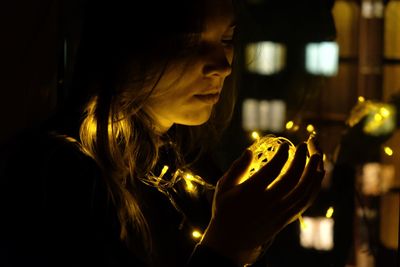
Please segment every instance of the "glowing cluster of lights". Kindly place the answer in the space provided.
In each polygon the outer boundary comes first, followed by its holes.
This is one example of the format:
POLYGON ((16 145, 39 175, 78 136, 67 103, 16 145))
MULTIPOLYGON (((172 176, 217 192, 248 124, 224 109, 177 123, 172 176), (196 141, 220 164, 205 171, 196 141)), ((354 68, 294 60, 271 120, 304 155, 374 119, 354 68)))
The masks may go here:
MULTIPOLYGON (((286 163, 282 169, 280 176, 284 174, 287 170, 290 165, 291 161, 293 160, 296 148, 292 142, 286 138, 282 137, 277 137, 273 135, 268 135, 263 137, 259 137, 258 132, 257 135, 253 133, 256 140, 248 149, 252 152, 253 156, 252 162, 250 166, 249 171, 241 180, 240 183, 241 183, 248 179, 264 166, 268 162, 271 160, 276 153, 279 147, 283 143, 288 143, 289 147, 289 155, 288 159, 286 163)), ((279 178, 274 181, 276 181, 280 178, 279 178)), ((272 186, 273 184, 269 185, 272 186)))
MULTIPOLYGON (((300 126, 293 121, 288 121, 285 126, 286 130, 291 131, 297 132, 300 128, 300 126)), ((305 129, 307 130, 307 132, 311 134, 311 133, 316 132, 316 129, 314 125, 312 124, 308 124, 305 129)))
POLYGON ((142 179, 143 182, 151 186, 156 187, 160 191, 167 195, 170 199, 171 203, 175 202, 174 201, 168 192, 171 188, 178 186, 183 186, 186 192, 192 196, 196 196, 198 192, 198 187, 200 186, 204 188, 213 190, 216 187, 213 185, 208 183, 199 176, 191 173, 190 171, 184 170, 179 169, 172 173, 169 173, 170 178, 164 179, 169 170, 169 166, 165 165, 158 176, 153 174, 149 174, 146 179, 142 179))
POLYGON ((359 96, 357 105, 351 111, 349 119, 348 118, 347 123, 351 128, 358 123, 363 119, 365 119, 363 130, 365 134, 376 136, 388 134, 392 132, 395 128, 396 124, 395 119, 396 111, 395 107, 389 104, 367 100, 363 97, 359 96))
POLYGON ((294 123, 294 121, 288 121, 285 126, 285 128, 289 131, 293 131, 295 132, 299 130, 300 126, 294 123))

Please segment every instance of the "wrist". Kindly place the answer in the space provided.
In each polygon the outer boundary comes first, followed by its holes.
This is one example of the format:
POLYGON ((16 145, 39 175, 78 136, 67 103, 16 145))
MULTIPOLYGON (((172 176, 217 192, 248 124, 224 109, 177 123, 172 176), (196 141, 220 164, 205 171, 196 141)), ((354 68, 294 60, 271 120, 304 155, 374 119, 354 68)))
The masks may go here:
POLYGON ((252 248, 245 248, 240 244, 235 239, 233 235, 227 235, 222 233, 228 231, 218 231, 216 227, 212 225, 210 225, 205 232, 202 239, 199 244, 207 247, 234 263, 238 266, 246 266, 247 264, 251 264, 255 262, 262 251, 262 247, 260 246, 252 248))

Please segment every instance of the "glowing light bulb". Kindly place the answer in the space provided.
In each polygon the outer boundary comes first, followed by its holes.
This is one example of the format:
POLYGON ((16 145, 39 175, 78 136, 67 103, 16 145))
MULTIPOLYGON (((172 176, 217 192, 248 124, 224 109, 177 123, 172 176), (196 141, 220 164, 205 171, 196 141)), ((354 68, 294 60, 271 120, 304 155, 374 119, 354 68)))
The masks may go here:
POLYGON ((311 124, 307 125, 307 128, 306 128, 309 133, 315 132, 314 131, 315 129, 313 125, 311 124))
POLYGON ((326 218, 331 218, 334 212, 334 208, 333 207, 329 207, 326 213, 326 218))
POLYGON ((196 230, 195 229, 192 233, 192 237, 196 239, 198 239, 202 237, 202 233, 200 231, 196 230))
POLYGON ((392 156, 393 155, 393 151, 390 147, 386 146, 385 148, 384 146, 384 151, 388 156, 392 156))
POLYGON ((289 130, 293 128, 294 124, 294 122, 292 121, 288 121, 286 124, 286 129, 289 130))
POLYGON ((377 121, 382 121, 383 120, 383 116, 380 114, 378 113, 374 115, 374 120, 377 121))
POLYGON ((364 102, 365 100, 365 98, 363 96, 359 96, 358 98, 358 102, 364 102))
POLYGON ((251 133, 251 137, 256 140, 260 138, 260 136, 258 132, 254 131, 251 133))
POLYGON ((164 165, 159 177, 161 180, 162 178, 168 170, 170 168, 166 165, 164 165))
POLYGON ((195 191, 195 187, 191 181, 187 180, 185 180, 186 186, 187 191, 189 192, 193 192, 195 191))
POLYGON ((184 179, 186 187, 186 191, 190 193, 196 193, 196 187, 193 183, 192 181, 195 181, 195 179, 193 175, 189 173, 187 173, 184 175, 184 179))
POLYGON ((381 116, 384 118, 385 118, 389 117, 391 113, 390 112, 387 108, 383 107, 381 107, 379 111, 381 116))

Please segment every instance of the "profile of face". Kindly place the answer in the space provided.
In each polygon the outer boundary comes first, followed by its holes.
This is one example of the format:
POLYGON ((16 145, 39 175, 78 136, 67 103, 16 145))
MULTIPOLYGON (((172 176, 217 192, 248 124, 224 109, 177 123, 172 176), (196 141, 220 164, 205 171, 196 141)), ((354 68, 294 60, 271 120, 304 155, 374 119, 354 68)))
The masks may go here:
POLYGON ((146 105, 146 108, 156 124, 156 129, 161 132, 166 132, 173 124, 190 125, 188 126, 200 125, 208 121, 212 112, 214 106, 219 100, 225 78, 231 73, 231 66, 233 58, 233 49, 232 40, 234 32, 234 20, 232 0, 208 0, 206 6, 206 13, 204 29, 200 34, 199 43, 200 47, 199 52, 184 59, 175 60, 169 64, 155 88, 146 105))

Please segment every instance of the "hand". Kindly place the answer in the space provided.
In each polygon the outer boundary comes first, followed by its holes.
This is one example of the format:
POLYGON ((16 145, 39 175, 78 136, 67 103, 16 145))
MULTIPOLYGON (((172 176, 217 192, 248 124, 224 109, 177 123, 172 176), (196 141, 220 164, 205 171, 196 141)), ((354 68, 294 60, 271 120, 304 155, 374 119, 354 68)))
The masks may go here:
POLYGON ((239 185, 239 182, 249 169, 252 157, 251 151, 246 150, 240 158, 234 162, 232 166, 217 184, 213 203, 212 218, 200 244, 208 246, 223 255, 229 258, 240 265, 251 263, 256 260, 256 253, 262 245, 269 241, 287 225, 297 219, 299 215, 307 209, 315 198, 319 190, 324 173, 321 156, 315 148, 315 143, 311 139, 307 145, 312 154, 306 167, 307 143, 300 144, 297 149, 293 160, 288 170, 274 185, 267 189, 268 185, 276 179, 288 158, 288 144, 282 144, 273 159, 249 179, 239 185))

